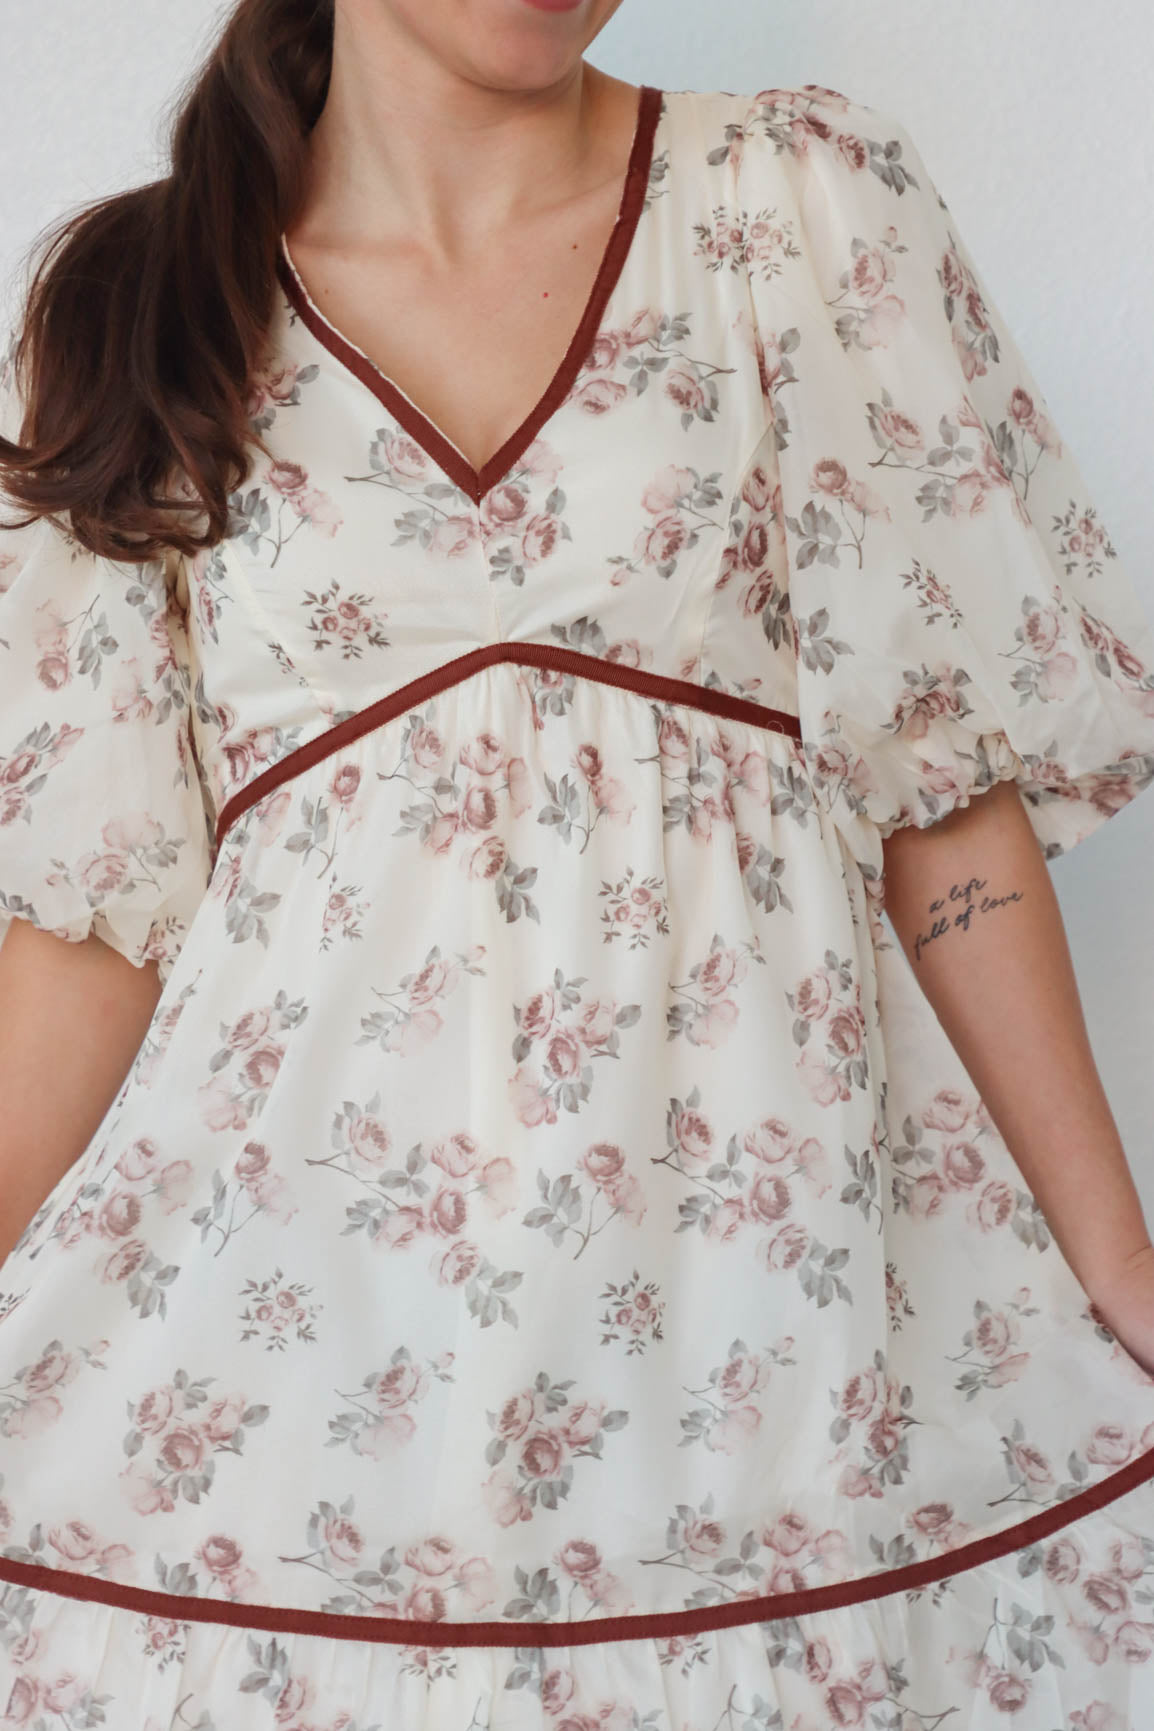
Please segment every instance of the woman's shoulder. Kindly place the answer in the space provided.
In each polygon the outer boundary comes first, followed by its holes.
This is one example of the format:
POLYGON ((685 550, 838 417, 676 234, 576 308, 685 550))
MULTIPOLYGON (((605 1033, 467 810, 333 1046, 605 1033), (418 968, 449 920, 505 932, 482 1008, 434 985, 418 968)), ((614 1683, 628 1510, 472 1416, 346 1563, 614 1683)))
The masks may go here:
POLYGON ((687 104, 701 116, 719 116, 751 128, 789 128, 800 146, 808 140, 834 140, 847 130, 877 130, 878 126, 900 125, 900 119, 879 103, 824 85, 763 85, 742 90, 665 90, 664 98, 687 104))
POLYGON ((767 85, 754 91, 686 91, 673 93, 673 103, 682 104, 679 131, 709 176, 721 176, 724 196, 750 211, 774 207, 787 186, 803 211, 812 212, 813 195, 820 187, 820 199, 838 206, 849 221, 866 219, 922 199, 932 206, 938 194, 916 139, 895 111, 860 96, 813 83, 796 86, 767 85))
POLYGON ((765 85, 740 91, 691 89, 664 92, 667 100, 684 105, 707 140, 715 140, 713 147, 717 160, 723 160, 731 152, 738 156, 748 141, 765 140, 772 152, 802 156, 825 146, 851 159, 868 158, 910 137, 899 116, 876 102, 814 82, 796 86, 765 85))

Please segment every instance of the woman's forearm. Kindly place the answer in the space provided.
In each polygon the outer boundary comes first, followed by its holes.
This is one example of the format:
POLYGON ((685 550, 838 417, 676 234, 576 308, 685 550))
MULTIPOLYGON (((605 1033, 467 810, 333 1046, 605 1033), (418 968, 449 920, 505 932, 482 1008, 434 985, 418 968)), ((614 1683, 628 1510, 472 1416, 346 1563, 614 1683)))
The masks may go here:
POLYGON ((156 962, 138 968, 95 936, 72 943, 14 917, 0 942, 0 1235, 0 1267, 43 1201, 90 1141, 117 1092, 144 1037, 160 993, 156 962))
POLYGON ((1122 1268, 1150 1258, 1148 1226, 1091 1050, 1061 914, 1050 874, 1013 781, 991 787, 925 830, 905 826, 883 841, 887 914, 925 994, 1048 1220, 1071 1268, 1091 1296, 1108 1296, 1122 1268))

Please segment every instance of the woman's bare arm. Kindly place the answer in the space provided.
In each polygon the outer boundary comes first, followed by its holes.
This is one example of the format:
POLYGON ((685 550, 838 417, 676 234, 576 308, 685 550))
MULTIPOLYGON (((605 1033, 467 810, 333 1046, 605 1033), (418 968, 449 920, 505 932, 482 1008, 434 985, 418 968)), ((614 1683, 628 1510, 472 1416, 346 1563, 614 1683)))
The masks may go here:
POLYGON ((919 982, 1051 1226, 1066 1259, 1100 1312, 1131 1352, 1154 1370, 1154 1250, 1126 1156, 1093 1058, 1065 931, 1050 873, 1014 782, 1008 780, 980 793, 928 828, 902 827, 883 841, 887 913, 919 982))
POLYGON ((87 1145, 116 1094, 145 1035, 161 990, 155 961, 138 968, 95 936, 76 944, 43 932, 24 920, 13 917, 0 947, 0 1214, 0 1261, 5 1259, 42 1202, 87 1145))

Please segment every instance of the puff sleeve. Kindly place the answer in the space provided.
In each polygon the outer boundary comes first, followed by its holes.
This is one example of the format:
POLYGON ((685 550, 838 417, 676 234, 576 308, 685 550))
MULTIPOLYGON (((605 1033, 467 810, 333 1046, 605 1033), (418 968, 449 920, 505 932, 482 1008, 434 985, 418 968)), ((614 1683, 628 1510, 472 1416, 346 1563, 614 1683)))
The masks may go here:
MULTIPOLYGON (((155 957, 166 980, 206 889, 210 870, 210 828, 190 736, 190 671, 185 619, 161 558, 146 564, 120 563, 95 555, 44 517, 23 528, 0 527, 0 938, 15 916, 77 943, 93 932, 139 967, 155 957)), ((21 413, 10 361, 10 341, 0 362, 0 428, 9 439, 19 438, 21 413)), ((25 514, 0 488, 0 520, 7 523, 25 514)))
POLYGON ((1014 778, 1046 858, 1066 853, 1154 781, 1154 630, 1035 380, 908 132, 891 115, 812 85, 801 91, 764 90, 751 100, 738 145, 738 202, 763 239, 749 270, 752 307, 779 473, 778 536, 788 574, 803 747, 816 792, 863 857, 880 866, 880 840, 902 825, 926 826, 999 781, 1014 778))

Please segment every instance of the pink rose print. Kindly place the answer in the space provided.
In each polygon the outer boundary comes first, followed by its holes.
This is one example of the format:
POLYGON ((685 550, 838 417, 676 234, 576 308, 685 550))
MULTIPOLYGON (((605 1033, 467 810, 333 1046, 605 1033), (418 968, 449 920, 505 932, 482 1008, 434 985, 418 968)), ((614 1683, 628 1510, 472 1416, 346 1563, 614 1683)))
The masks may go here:
POLYGON ((673 998, 665 1011, 669 1039, 684 1035, 692 1045, 716 1047, 724 1043, 736 1028, 740 1013, 737 1001, 737 989, 747 974, 749 961, 765 966, 766 959, 755 943, 744 940, 736 947, 727 946, 719 933, 713 935, 708 956, 692 966, 684 983, 669 982, 669 991, 673 998))
POLYGON ((911 1111, 902 1122, 905 1139, 892 1152, 892 1192, 895 1206, 923 1222, 945 1217, 959 1208, 969 1226, 982 1234, 1008 1227, 1021 1242, 1043 1251, 1051 1241, 1048 1224, 1031 1193, 1008 1183, 989 1171, 983 1145, 1001 1140, 984 1103, 976 1093, 962 1094, 952 1088, 938 1088, 919 1114, 911 1111))
POLYGON ((194 980, 184 985, 163 1009, 158 1009, 142 1041, 133 1065, 132 1075, 137 1085, 147 1089, 154 1085, 164 1057, 187 1003, 199 990, 198 982, 194 980))
MULTIPOLYGON (((681 1417, 682 1447, 701 1441, 709 1451, 735 1455, 757 1441, 773 1375, 773 1366, 794 1366, 798 1362, 792 1355, 793 1337, 787 1336, 759 1353, 751 1353, 740 1340, 731 1343, 726 1361, 710 1370, 706 1386, 687 1391, 702 1403, 681 1417)), ((777 1398, 786 1399, 784 1392, 778 1389, 777 1398)))
POLYGON ((764 208, 753 217, 722 202, 713 208, 710 223, 693 223, 693 232, 697 238, 693 252, 705 259, 707 269, 714 273, 726 268, 734 272, 744 269, 768 282, 783 274, 783 260, 799 260, 804 256, 792 233, 793 223, 788 219, 779 219, 775 210, 764 208))
MULTIPOLYGON (((286 852, 299 854, 304 861, 315 852, 320 855, 319 878, 333 866, 342 829, 347 830, 360 821, 361 767, 355 763, 342 763, 335 757, 326 792, 313 798, 303 794, 300 800, 302 827, 289 835, 282 844, 286 852)), ((322 947, 329 947, 323 941, 327 937, 331 945, 331 930, 347 924, 356 933, 357 909, 350 907, 333 887, 325 913, 322 933, 322 947)), ((356 894, 358 886, 346 886, 345 897, 356 894)))
POLYGON ((412 546, 446 560, 466 557, 479 539, 477 516, 471 499, 443 476, 420 445, 394 422, 384 426, 368 444, 369 473, 345 476, 348 482, 366 484, 400 496, 407 508, 392 520, 395 546, 412 546))
POLYGON ((215 645, 220 643, 220 625, 237 598, 230 570, 219 544, 209 549, 201 548, 185 560, 188 588, 190 623, 215 645))
POLYGON ((854 977, 852 960, 840 961, 833 951, 827 951, 822 966, 801 980, 794 990, 784 994, 794 1015, 793 1038, 801 1053, 795 1067, 810 1096, 820 1105, 828 1106, 851 1099, 854 1087, 867 1088, 869 1073, 865 1018, 861 1002, 861 982, 854 977))
POLYGON ((274 566, 284 545, 303 529, 312 529, 330 538, 336 535, 343 523, 343 518, 331 497, 311 484, 307 469, 299 463, 278 458, 267 464, 262 478, 246 491, 238 491, 230 495, 230 533, 253 552, 261 551, 270 568, 274 566), (286 515, 291 526, 285 529, 286 515))
POLYGON ((658 387, 680 413, 682 427, 688 428, 697 420, 712 421, 721 409, 717 378, 734 371, 689 356, 682 346, 689 337, 690 321, 686 314, 671 315, 643 307, 625 328, 604 327, 596 336, 567 400, 586 413, 601 416, 628 399, 658 387))
POLYGON ((418 798, 401 810, 400 834, 416 832, 423 847, 434 857, 453 857, 467 877, 493 882, 498 908, 508 922, 524 916, 539 920, 539 911, 529 892, 537 877, 537 867, 519 867, 511 856, 502 830, 504 819, 520 817, 534 801, 524 758, 510 751, 502 739, 488 731, 463 744, 455 760, 449 760, 442 735, 436 727, 437 701, 435 697, 422 715, 415 711, 402 738, 398 762, 392 770, 376 772, 381 781, 396 779, 411 783, 418 798))
POLYGON ((591 1238, 602 1231, 619 1213, 631 1227, 639 1225, 648 1206, 638 1177, 627 1169, 625 1154, 619 1145, 607 1141, 591 1144, 578 1159, 574 1167, 551 1178, 544 1169, 538 1170, 537 1181, 541 1202, 522 1217, 524 1226, 543 1229, 555 1247, 561 1245, 567 1232, 576 1238, 573 1261, 582 1255, 591 1238), (586 1209, 581 1181, 582 1174, 590 1183, 590 1200, 586 1209), (604 1217, 593 1225, 600 1204, 604 1217))
POLYGON ((572 1378, 557 1384, 542 1370, 531 1386, 510 1397, 498 1412, 486 1413, 494 1435, 485 1450, 485 1460, 494 1469, 480 1490, 490 1514, 502 1527, 530 1519, 538 1506, 553 1509, 569 1494, 574 1474, 573 1462, 580 1457, 602 1458, 605 1434, 625 1427, 630 1417, 625 1409, 607 1409, 604 1401, 571 1400, 566 1391, 572 1386, 572 1378), (500 1466, 510 1454, 509 1466, 500 1466))
POLYGON ((283 990, 278 991, 272 1004, 242 1014, 231 1027, 222 1024, 223 1043, 213 1054, 208 1064, 213 1076, 197 1088, 202 1120, 210 1131, 243 1130, 263 1110, 287 1052, 287 1037, 306 1020, 308 1009, 303 998, 290 1001, 283 990))
POLYGON ((699 1578, 693 1602, 702 1604, 721 1603, 735 1598, 794 1592, 829 1577, 836 1578, 849 1563, 847 1535, 835 1527, 822 1530, 787 1506, 769 1514, 756 1526, 732 1533, 713 1515, 713 1493, 708 1494, 697 1508, 681 1503, 666 1521, 667 1542, 662 1555, 644 1559, 648 1564, 665 1564, 699 1578))
POLYGON ((972 1533, 972 1525, 957 1516, 951 1504, 942 1500, 919 1506, 906 1516, 905 1525, 918 1555, 929 1555, 954 1549, 965 1541, 972 1533))
POLYGON ((954 1385, 970 1401, 984 1389, 1002 1386, 1021 1377, 1029 1365, 1031 1354, 1022 1344, 1022 1320, 1039 1314, 1039 1306, 1031 1305, 1029 1288, 1022 1286, 1002 1308, 995 1308, 979 1297, 974 1303, 975 1325, 962 1336, 966 1351, 952 1356, 952 1361, 963 1368, 954 1385))
POLYGON ((492 1218, 500 1218, 515 1205, 518 1174, 506 1155, 488 1155, 469 1132, 461 1130, 426 1146, 421 1141, 406 1150, 395 1149, 392 1133, 380 1115, 381 1097, 379 1090, 363 1106, 347 1100, 334 1115, 331 1136, 333 1152, 326 1157, 307 1157, 304 1164, 345 1174, 358 1182, 365 1194, 346 1208, 346 1233, 364 1232, 371 1243, 390 1253, 403 1252, 422 1240, 427 1248, 427 1267, 434 1285, 463 1288, 465 1310, 484 1328, 499 1320, 516 1327, 519 1319, 507 1296, 522 1282, 521 1271, 497 1269, 468 1234, 471 1211, 479 1204, 492 1218))
POLYGON ((132 1425, 123 1442, 130 1463, 120 1474, 123 1492, 136 1512, 143 1515, 174 1511, 178 1498, 198 1503, 211 1489, 215 1478, 217 1453, 243 1454, 247 1429, 265 1423, 270 1409, 262 1404, 249 1404, 241 1392, 211 1398, 207 1387, 217 1379, 210 1375, 191 1382, 185 1370, 177 1370, 169 1384, 158 1385, 129 1405, 132 1425))
MULTIPOLYGON (((872 519, 890 522, 892 513, 876 490, 863 480, 850 475, 845 466, 835 457, 821 459, 814 467, 808 484, 816 497, 806 501, 798 517, 784 514, 785 527, 798 541, 792 556, 797 568, 805 568, 817 561, 840 568, 840 553, 847 539, 857 556, 859 570, 864 566, 863 549, 867 523, 872 519)), ((921 436, 914 423, 889 410, 880 412, 874 427, 875 438, 886 436, 911 442, 921 436)))
MULTIPOLYGON (((663 785, 662 816, 664 829, 682 828, 695 840, 709 845, 718 829, 728 832, 735 830, 734 790, 747 770, 758 780, 757 753, 744 754, 739 764, 735 759, 731 734, 723 727, 692 719, 681 705, 656 701, 651 705, 656 723, 656 752, 645 761, 658 763, 663 785)), ((785 866, 761 845, 755 850, 745 849, 740 863, 751 889, 766 907, 790 905, 774 881, 785 866)))
POLYGON ((804 1294, 821 1308, 837 1297, 852 1304, 852 1291, 839 1272, 849 1260, 849 1247, 830 1249, 791 1216, 795 1196, 790 1182, 799 1178, 819 1196, 830 1187, 827 1152, 816 1138, 799 1135, 786 1120, 771 1116, 730 1137, 723 1159, 716 1156, 703 1174, 699 1166, 712 1152, 714 1130, 700 1110, 700 1089, 695 1086, 683 1101, 672 1097, 666 1116, 667 1153, 651 1157, 651 1165, 664 1165, 685 1179, 690 1192, 679 1204, 678 1232, 697 1229, 707 1241, 721 1246, 749 1236, 748 1227, 759 1231, 753 1250, 759 1267, 770 1273, 794 1269, 804 1294))
POLYGON ((382 1008, 361 1018, 362 1034, 355 1043, 359 1045, 376 1043, 383 1052, 407 1056, 425 1046, 440 1033, 445 1023, 441 1007, 456 989, 463 974, 484 976, 486 969, 481 965, 486 946, 477 943, 451 960, 442 957, 438 944, 429 949, 421 969, 404 976, 392 990, 372 988, 373 995, 382 1001, 382 1008))
POLYGON ((523 586, 528 571, 549 559, 563 541, 572 541, 572 531, 564 516, 567 501, 563 488, 556 483, 563 467, 554 450, 541 437, 534 440, 498 484, 485 494, 478 508, 477 518, 491 581, 507 580, 517 587, 523 586))
POLYGON ((840 295, 826 303, 837 312, 835 327, 843 348, 857 347, 867 349, 891 345, 900 333, 906 317, 906 303, 890 288, 898 272, 896 257, 909 249, 898 240, 898 230, 890 224, 873 246, 856 236, 852 244, 853 261, 839 279, 840 295))
POLYGON ((558 1108, 575 1113, 591 1095, 593 1075, 591 1059, 620 1056, 620 1029, 632 1026, 641 1018, 641 1004, 620 1005, 606 998, 583 1001, 579 987, 585 983, 585 975, 567 981, 560 969, 555 969, 552 986, 535 994, 524 1006, 513 1005, 513 1015, 519 1029, 511 1049, 517 1068, 509 1082, 510 1096, 519 1121, 527 1127, 556 1121, 558 1108), (536 1066, 527 1061, 535 1054, 536 1066))
POLYGON ((999 1498, 991 1499, 991 1507, 1008 1501, 1042 1507, 1064 1500, 1121 1467, 1151 1444, 1149 1436, 1112 1422, 1096 1423, 1082 1449, 1071 1450, 1061 1463, 1053 1460, 1030 1440, 1023 1421, 1016 1417, 1008 1434, 1003 1437, 1003 1457, 1011 1488, 999 1498))
POLYGON ((53 731, 43 723, 22 739, 7 758, 0 757, 0 828, 20 819, 26 823, 31 823, 30 799, 43 790, 46 773, 68 753, 83 736, 84 730, 64 724, 53 731))
POLYGON ((628 824, 636 807, 624 781, 610 774, 599 745, 587 742, 579 746, 575 755, 576 775, 565 773, 557 780, 545 772, 544 781, 551 800, 538 811, 537 821, 552 828, 562 841, 569 843, 575 830, 583 836, 579 853, 583 853, 598 822, 603 818, 620 825, 628 824))
POLYGON ((889 1370, 882 1350, 876 1351, 871 1367, 851 1376, 841 1390, 836 1415, 829 1428, 830 1439, 838 1446, 832 1458, 834 1464, 843 1463, 837 1484, 838 1494, 851 1498, 884 1496, 884 1486, 903 1484, 910 1469, 908 1428, 920 1422, 911 1414, 912 1388, 899 1382, 889 1370))
POLYGON ((449 1382, 455 1380, 451 1367, 456 1354, 448 1350, 418 1366, 406 1346, 396 1348, 385 1370, 369 1373, 362 1382, 363 1393, 351 1394, 335 1391, 351 1405, 328 1420, 332 1445, 348 1444, 355 1453, 377 1461, 385 1460, 412 1441, 418 1428, 419 1416, 414 1410, 427 1395, 433 1380, 449 1382))
POLYGON ((704 531, 724 527, 720 517, 713 515, 723 503, 715 476, 702 474, 693 467, 669 464, 658 470, 642 491, 640 504, 651 520, 636 533, 632 555, 611 555, 608 562, 614 569, 610 581, 618 587, 630 577, 652 568, 662 579, 673 576, 681 554, 697 546, 704 531))
POLYGON ((212 1177, 213 1200, 192 1214, 192 1223, 200 1228, 203 1242, 217 1235, 214 1255, 220 1255, 233 1237, 260 1214, 280 1225, 286 1225, 299 1210, 294 1193, 285 1178, 275 1171, 267 1146, 262 1142, 251 1140, 244 1144, 227 1179, 216 1169, 212 1177), (238 1218, 238 1211, 249 1210, 238 1218))
POLYGON ((1030 522, 1024 500, 1029 481, 1025 471, 1021 497, 1014 488, 1015 441, 1004 421, 996 430, 986 424, 967 395, 958 406, 954 420, 944 413, 936 429, 941 441, 928 450, 925 434, 919 422, 894 407, 871 404, 868 423, 875 442, 883 453, 876 466, 903 469, 923 477, 915 501, 928 518, 936 514, 948 519, 982 515, 1003 495, 1015 521, 1030 522), (979 450, 976 455, 965 430, 979 434, 979 450))
POLYGON ((997 1637, 992 1654, 984 1648, 968 1648, 952 1652, 948 1661, 955 1669, 968 1689, 976 1691, 988 1701, 995 1712, 1010 1720, 1027 1709, 1037 1687, 1053 1687, 1038 1675, 1044 1666, 1053 1665, 1065 1670, 1065 1659, 1048 1638, 1054 1634, 1054 1617, 1050 1614, 1034 1616, 1020 1604, 1011 1602, 1003 1631, 1003 1615, 996 1611, 991 1619, 997 1637))
POLYGON ((319 1502, 308 1523, 308 1552, 283 1559, 325 1573, 341 1590, 322 1603, 323 1611, 401 1617, 421 1620, 470 1619, 493 1600, 496 1590, 491 1566, 485 1558, 465 1551, 443 1535, 431 1535, 400 1550, 393 1545, 376 1560, 366 1554, 364 1537, 355 1520, 355 1500, 351 1494, 338 1507, 325 1499, 319 1502))
MULTIPOLYGON (((1106 567, 1104 562, 1117 558, 1117 552, 1104 525, 1099 520, 1097 508, 1092 505, 1080 507, 1072 501, 1066 512, 1053 526, 1054 533, 1059 537, 1058 556, 1062 559, 1066 576, 1071 577, 1078 573, 1088 578, 1100 575, 1106 567)), ((1011 413, 1016 415, 1034 408, 1033 400, 1024 392, 1015 392, 1011 400, 1011 413)))
POLYGON ((85 1367, 107 1370, 103 1355, 109 1343, 104 1339, 67 1351, 59 1339, 54 1339, 44 1347, 35 1361, 27 1365, 8 1382, 0 1386, 0 1435, 18 1440, 34 1438, 61 1419, 66 1403, 65 1391, 85 1367))
POLYGON ((301 386, 314 382, 319 370, 315 364, 302 365, 282 354, 270 353, 259 367, 253 370, 249 383, 248 413, 263 432, 275 422, 278 409, 297 406, 303 401, 301 386))

